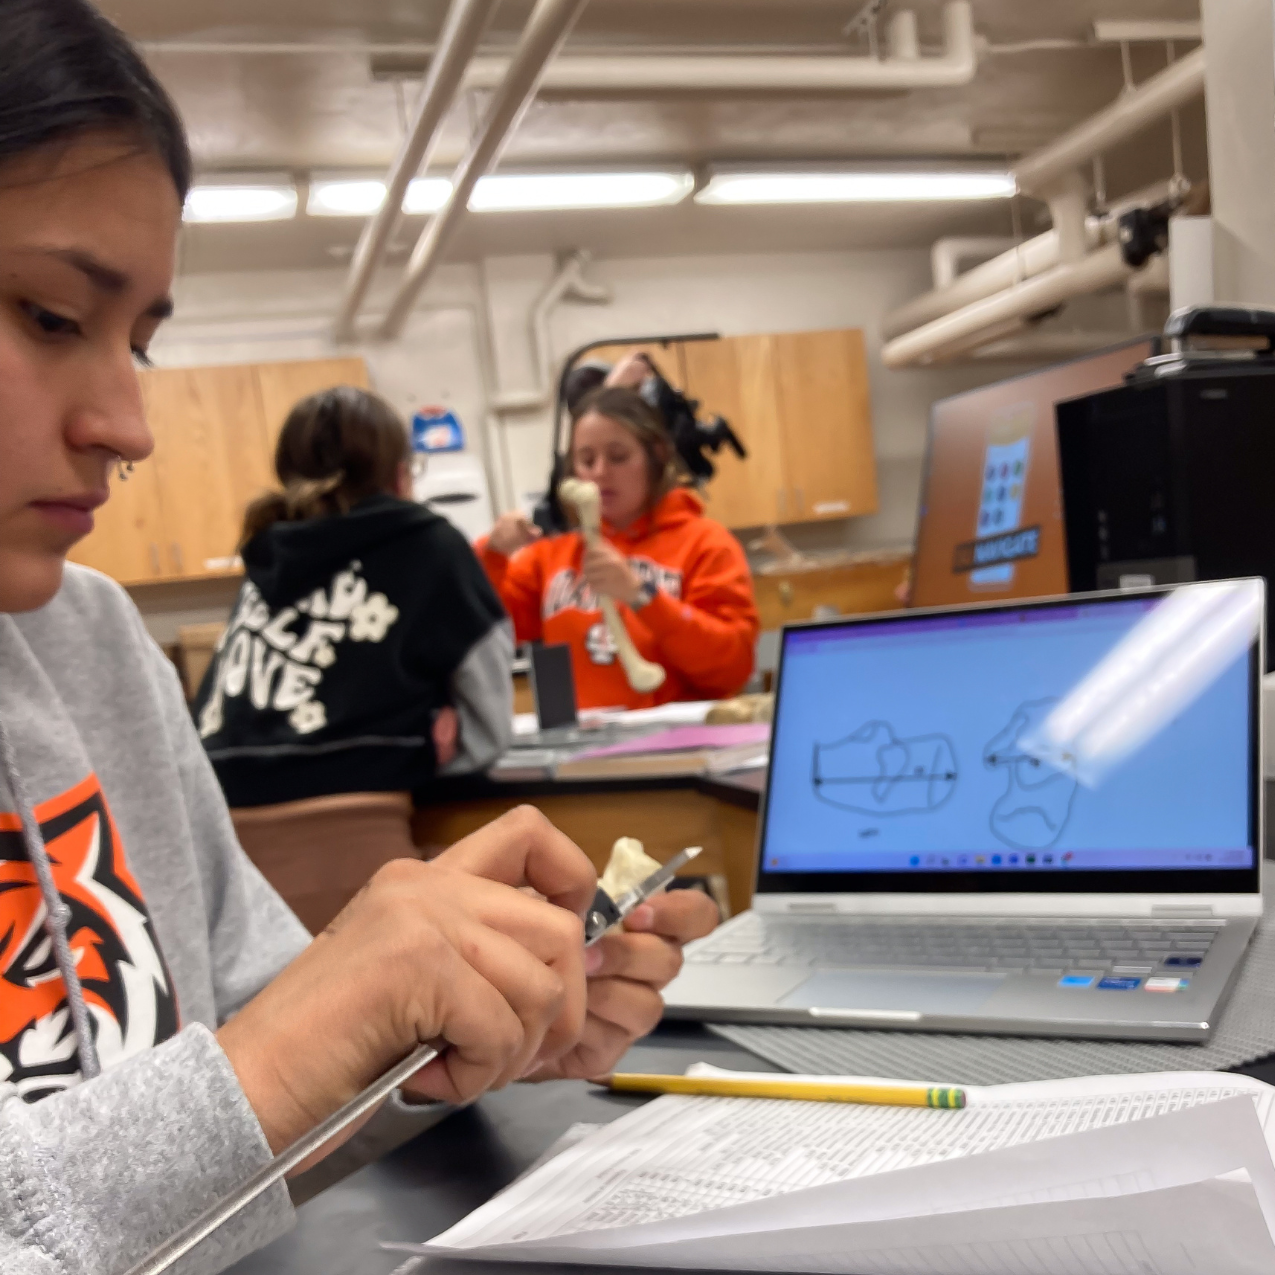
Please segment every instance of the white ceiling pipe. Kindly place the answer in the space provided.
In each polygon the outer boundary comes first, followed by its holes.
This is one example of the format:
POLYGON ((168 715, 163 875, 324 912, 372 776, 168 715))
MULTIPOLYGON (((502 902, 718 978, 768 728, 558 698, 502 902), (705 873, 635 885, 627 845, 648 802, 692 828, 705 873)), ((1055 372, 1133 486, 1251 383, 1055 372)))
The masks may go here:
MULTIPOLYGON (((712 54, 598 55, 577 54, 561 57, 547 70, 541 87, 546 91, 597 93, 723 92, 830 92, 962 86, 973 81, 977 68, 973 21, 969 0, 950 0, 943 9, 944 51, 939 56, 910 57, 903 27, 897 36, 901 47, 882 60, 868 56, 712 54)), ((466 78, 466 87, 489 88, 497 84, 508 62, 504 58, 480 57, 475 59, 466 78)))
MULTIPOLYGON (((990 296, 1006 287, 1053 267, 1060 261, 1057 231, 1051 229, 960 275, 947 287, 936 289, 915 298, 885 316, 880 327, 884 338, 893 338, 981 298, 990 296)), ((1091 250, 1114 236, 1115 219, 1130 208, 1157 203, 1169 197, 1171 182, 1160 181, 1111 203, 1104 218, 1088 217, 1085 223, 1086 246, 1091 250)))
POLYGON ((1132 137, 1152 123, 1202 94, 1204 90, 1205 50, 1200 47, 1120 96, 1112 104, 1049 144, 1021 160, 1013 170, 1020 192, 1031 194, 1048 194, 1056 183, 1115 145, 1132 137))
POLYGON ((944 366, 962 361, 975 353, 979 347, 988 342, 1011 339, 1026 331, 1029 326, 1028 318, 1017 316, 1000 321, 989 328, 982 328, 944 346, 932 356, 927 357, 923 364, 928 367, 944 366))
POLYGON ((1013 238, 1005 236, 948 236, 936 240, 931 247, 931 262, 932 280, 936 291, 949 287, 961 273, 961 263, 976 257, 982 262, 1012 249, 1015 245, 1013 238))
POLYGON ((349 275, 338 308, 334 335, 338 341, 352 340, 356 317, 399 221, 403 200, 411 181, 426 164, 440 133, 440 126, 455 99, 464 74, 495 7, 496 0, 453 0, 418 96, 407 134, 386 180, 387 194, 379 210, 365 225, 352 256, 349 275))
POLYGON ((994 294, 1024 279, 1037 275, 1058 263, 1058 235, 1051 230, 1026 241, 1002 254, 961 274, 948 287, 921 295, 886 315, 881 324, 882 335, 890 340, 971 303, 994 294))
POLYGON ((1162 43, 1166 41, 1199 41, 1202 37, 1202 23, 1198 20, 1108 20, 1098 19, 1093 22, 1094 39, 1099 43, 1146 42, 1162 43))
POLYGON ((1129 340, 1132 334, 1125 331, 1047 331, 1029 331, 1020 336, 1013 336, 981 345, 964 356, 968 360, 980 362, 989 361, 1025 361, 1036 362, 1062 360, 1120 344, 1129 340))
POLYGON ((1066 175, 1053 189, 1048 202, 1053 230, 1058 236, 1059 261, 1076 261, 1083 258, 1089 246, 1087 239, 1087 221, 1089 186, 1079 173, 1073 172, 1066 175))
POLYGON ((1020 191, 1048 198, 1058 225, 1052 230, 958 277, 950 287, 924 294, 886 316, 882 326, 883 335, 893 339, 1021 281, 1055 267, 1060 261, 1079 260, 1082 251, 1100 241, 1104 231, 1092 218, 1081 221, 1081 179, 1076 175, 1081 166, 1203 92, 1205 57, 1203 47, 1171 64, 1060 138, 1020 161, 1012 170, 1020 191))
POLYGON ((613 299, 613 291, 605 285, 589 280, 584 273, 591 259, 587 252, 575 250, 560 266, 558 271, 532 307, 528 321, 529 343, 538 386, 533 390, 507 392, 497 395, 492 402, 493 410, 499 414, 521 414, 543 411, 552 406, 556 395, 556 385, 550 352, 549 319, 552 312, 564 301, 571 300, 589 304, 609 304, 613 299))
POLYGON ((1123 259, 1121 245, 1115 243, 1102 247, 1079 262, 1065 263, 925 324, 887 343, 882 351, 882 361, 888 368, 897 369, 941 359, 947 347, 954 347, 981 332, 996 331, 1007 321, 1043 313, 1074 297, 1093 293, 1125 282, 1135 271, 1123 259))
POLYGON ((921 58, 919 36, 915 11, 908 9, 897 11, 890 19, 886 31, 886 46, 890 57, 913 62, 921 58))
POLYGON ((465 215, 470 197, 479 179, 495 163, 502 148, 534 98, 541 79, 587 0, 537 0, 504 75, 494 92, 482 124, 452 176, 452 194, 424 229, 413 251, 405 275, 381 325, 382 337, 397 337, 449 238, 465 215))

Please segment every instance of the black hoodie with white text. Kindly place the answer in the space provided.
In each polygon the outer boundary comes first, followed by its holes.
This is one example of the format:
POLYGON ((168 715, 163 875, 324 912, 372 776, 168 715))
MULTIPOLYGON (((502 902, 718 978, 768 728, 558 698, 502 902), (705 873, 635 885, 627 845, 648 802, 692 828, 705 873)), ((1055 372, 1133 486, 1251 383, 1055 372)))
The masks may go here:
POLYGON ((410 501, 378 494, 345 514, 272 524, 243 549, 246 578, 194 705, 197 727, 231 807, 262 805, 346 792, 412 790, 431 778, 437 769, 431 731, 438 709, 453 705, 460 721, 459 754, 444 773, 482 769, 508 746, 512 725, 512 631, 503 608, 465 538, 447 520, 410 501))

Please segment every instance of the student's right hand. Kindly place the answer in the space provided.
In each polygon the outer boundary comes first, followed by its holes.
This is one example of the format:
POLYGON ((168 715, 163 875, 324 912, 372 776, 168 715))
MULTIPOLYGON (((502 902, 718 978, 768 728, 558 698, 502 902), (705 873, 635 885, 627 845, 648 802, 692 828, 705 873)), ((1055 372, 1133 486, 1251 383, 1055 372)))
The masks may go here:
POLYGON ((504 513, 496 522, 488 538, 488 546, 497 552, 508 556, 542 536, 541 529, 534 524, 525 514, 519 511, 504 513))
POLYGON ((553 1061, 575 1045, 583 1028, 586 1006, 582 920, 597 884, 594 870, 584 853, 533 808, 518 808, 426 863, 404 859, 385 865, 322 934, 267 987, 217 1032, 221 1043, 274 1151, 278 1151, 325 1118, 422 1042, 443 1042, 451 1047, 412 1079, 412 1094, 460 1104, 553 1061))

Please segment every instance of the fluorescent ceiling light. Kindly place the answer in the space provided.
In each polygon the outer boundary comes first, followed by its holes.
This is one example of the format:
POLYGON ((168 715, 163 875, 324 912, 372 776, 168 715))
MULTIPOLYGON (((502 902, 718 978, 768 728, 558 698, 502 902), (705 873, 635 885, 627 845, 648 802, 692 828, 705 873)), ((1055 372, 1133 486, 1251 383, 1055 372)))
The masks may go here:
POLYGON ((369 216, 378 211, 384 202, 387 187, 383 181, 372 179, 327 180, 313 179, 310 184, 306 207, 307 214, 311 216, 369 216))
POLYGON ((416 178, 410 183, 403 202, 403 211, 408 214, 417 215, 436 212, 444 205, 452 190, 452 183, 446 178, 416 178))
POLYGON ((708 204, 750 204, 974 200, 1011 197, 1015 190, 1013 177, 1005 171, 899 171, 717 172, 695 197, 697 202, 708 204))
MULTIPOLYGON (((520 211, 652 206, 680 202, 693 188, 693 177, 687 172, 652 172, 511 174, 480 178, 468 206, 473 211, 520 211)), ((312 216, 370 216, 380 209, 386 196, 385 182, 366 178, 326 178, 316 176, 312 181, 305 211, 312 216)), ((403 200, 403 211, 411 216, 438 212, 452 191, 452 183, 444 177, 414 178, 403 200)))
POLYGON ((532 210, 552 210, 655 206, 680 202, 693 189, 693 179, 688 172, 642 172, 513 174, 488 176, 479 180, 470 200, 469 209, 480 212, 532 210))
POLYGON ((183 219, 188 222, 249 222, 291 219, 295 216, 298 202, 295 186, 289 182, 261 182, 245 179, 239 182, 225 181, 200 182, 189 190, 183 212, 183 219))
MULTIPOLYGON (((365 178, 328 178, 316 176, 311 181, 306 209, 309 216, 367 217, 379 211, 386 197, 386 183, 380 180, 365 178)), ((412 179, 404 198, 402 208, 409 216, 434 212, 441 208, 451 191, 449 179, 433 177, 412 179)))

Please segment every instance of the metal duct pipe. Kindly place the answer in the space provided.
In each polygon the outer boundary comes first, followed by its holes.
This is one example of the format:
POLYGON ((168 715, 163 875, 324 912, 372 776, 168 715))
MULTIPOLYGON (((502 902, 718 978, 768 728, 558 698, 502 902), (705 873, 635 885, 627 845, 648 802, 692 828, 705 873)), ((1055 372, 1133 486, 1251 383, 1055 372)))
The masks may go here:
POLYGON ((1087 221, 1089 185, 1078 172, 1070 172, 1051 191, 1048 203, 1053 230, 1058 236, 1059 260, 1066 262, 1077 261, 1083 258, 1089 246, 1087 221))
POLYGON ((1050 331, 1033 331, 984 344, 969 352, 964 358, 977 362, 1012 361, 1058 361, 1079 356, 1128 341, 1131 333, 1122 331, 1050 331))
MULTIPOLYGON (((882 335, 890 339, 1055 266, 1061 261, 1057 231, 1052 229, 958 275, 948 287, 938 287, 913 299, 884 317, 881 327, 882 335)), ((1114 235, 1115 219, 1131 208, 1160 202, 1171 195, 1170 182, 1161 180, 1112 204, 1103 218, 1089 217, 1085 223, 1085 243, 1091 251, 1114 235)))
MULTIPOLYGON (((886 36, 891 55, 883 59, 866 56, 716 55, 709 54, 601 55, 575 54, 558 59, 545 75, 542 86, 547 91, 570 93, 752 92, 756 93, 794 91, 816 93, 960 86, 970 83, 978 70, 973 21, 969 0, 950 0, 943 9, 944 51, 940 56, 912 56, 914 29, 896 15, 886 36)), ((502 57, 476 57, 465 80, 467 87, 494 88, 508 64, 502 57)))
POLYGON ((968 339, 988 330, 1003 336, 1005 323, 1049 311, 1068 299, 1123 283, 1136 271, 1124 261, 1120 244, 1114 243, 1097 250, 1078 262, 1061 264, 1013 286, 943 316, 887 343, 882 351, 882 361, 888 368, 897 369, 942 358, 948 347, 966 348, 968 339))
POLYGON ((551 313, 564 301, 572 300, 588 304, 609 304, 613 299, 613 292, 608 286, 589 280, 584 273, 591 259, 590 253, 576 249, 560 265, 558 271, 531 308, 528 321, 529 346, 538 386, 531 390, 506 392, 496 395, 492 401, 493 410, 498 415, 544 411, 553 406, 556 384, 550 349, 549 321, 551 313))
POLYGON ((1110 105, 1059 138, 1020 161, 1013 170, 1020 193, 1045 195, 1061 179, 1115 145, 1133 136, 1155 121, 1204 93, 1205 51, 1201 46, 1134 88, 1125 92, 1110 105))
POLYGON ((453 174, 451 194, 422 233, 412 253, 405 275, 379 330, 385 338, 398 335, 414 303, 447 242, 465 214, 471 193, 480 177, 489 169, 532 101, 547 65, 553 58, 588 0, 538 0, 492 99, 480 129, 453 174))
POLYGON ((886 46, 890 57, 914 62, 921 57, 917 21, 915 11, 908 9, 897 11, 890 19, 886 31, 886 46))
POLYGON ((894 338, 1051 268, 1059 263, 1058 234, 1051 230, 1026 241, 1014 248, 958 276, 950 286, 923 294, 887 315, 881 325, 882 335, 888 339, 894 338))
POLYGON ((960 266, 963 261, 975 257, 979 258, 981 263, 1013 249, 1016 245, 1012 237, 1002 236, 946 236, 935 241, 931 248, 931 268, 933 285, 936 291, 950 287, 960 275, 960 266))
POLYGON ((355 321, 373 277, 400 219, 403 200, 410 182, 427 163, 429 153, 438 138, 440 126, 456 96, 466 70, 495 7, 496 0, 453 0, 417 99, 409 129, 387 179, 387 193, 380 210, 365 224, 351 260, 350 272, 339 304, 334 335, 339 342, 353 339, 355 321))

